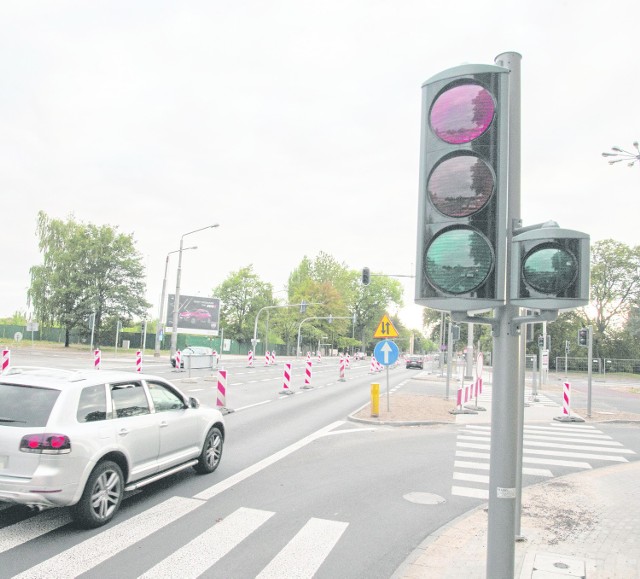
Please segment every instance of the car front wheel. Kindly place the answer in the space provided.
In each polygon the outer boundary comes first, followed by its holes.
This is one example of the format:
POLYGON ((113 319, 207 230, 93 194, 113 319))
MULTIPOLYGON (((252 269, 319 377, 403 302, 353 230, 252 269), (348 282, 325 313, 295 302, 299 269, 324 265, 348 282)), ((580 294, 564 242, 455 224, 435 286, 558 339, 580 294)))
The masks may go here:
POLYGON ((216 470, 220 462, 222 454, 224 441, 221 430, 217 427, 212 427, 209 431, 205 439, 202 450, 197 463, 194 468, 199 474, 207 474, 216 470))
POLYGON ((98 464, 91 473, 79 502, 72 509, 72 515, 78 525, 84 528, 96 528, 109 522, 118 510, 124 493, 124 479, 122 471, 116 462, 105 461, 98 464))

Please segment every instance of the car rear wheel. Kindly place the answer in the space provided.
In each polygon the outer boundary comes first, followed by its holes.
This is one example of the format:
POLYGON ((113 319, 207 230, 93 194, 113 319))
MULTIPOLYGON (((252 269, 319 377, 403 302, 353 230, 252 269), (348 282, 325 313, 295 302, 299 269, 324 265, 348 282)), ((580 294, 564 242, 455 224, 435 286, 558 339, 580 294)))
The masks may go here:
POLYGON ((124 493, 124 479, 121 468, 115 462, 105 461, 98 464, 91 473, 79 502, 72 509, 72 515, 78 526, 85 528, 96 528, 109 522, 118 510, 124 493))
POLYGON ((199 474, 207 474, 216 470, 220 462, 222 454, 224 442, 223 436, 221 430, 217 427, 212 427, 209 431, 205 439, 201 453, 197 464, 193 467, 199 474))

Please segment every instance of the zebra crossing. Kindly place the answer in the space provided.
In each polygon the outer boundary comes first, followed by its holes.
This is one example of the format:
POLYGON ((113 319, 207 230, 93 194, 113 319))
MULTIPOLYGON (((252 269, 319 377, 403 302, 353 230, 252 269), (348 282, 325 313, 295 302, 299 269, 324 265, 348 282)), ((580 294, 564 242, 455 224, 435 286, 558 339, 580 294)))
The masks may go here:
MULTIPOLYGON (((573 423, 549 423, 549 424, 524 425, 523 452, 523 483, 527 484, 526 477, 552 477, 582 469, 590 469, 607 464, 628 462, 628 456, 637 454, 593 426, 573 423)), ((452 489, 452 495, 483 499, 488 499, 491 430, 489 425, 467 424, 457 434, 452 489)))
MULTIPOLYGON (((15 574, 4 575, 6 568, 2 563, 3 554, 9 558, 11 549, 34 542, 48 533, 69 523, 70 519, 63 509, 54 509, 40 513, 28 519, 3 528, 0 534, 0 577, 12 577, 16 579, 30 579, 53 577, 60 579, 77 577, 116 557, 124 550, 141 543, 155 534, 170 533, 166 527, 208 503, 200 498, 172 497, 124 521, 106 528, 54 556, 15 574)), ((260 532, 262 526, 274 516, 275 512, 253 508, 239 507, 224 517, 213 521, 211 525, 184 544, 168 541, 163 544, 176 544, 175 549, 142 573, 129 574, 125 568, 117 575, 121 577, 158 578, 194 578, 215 569, 215 564, 238 547, 237 556, 242 557, 242 543, 253 534, 260 532)), ((257 576, 262 579, 286 577, 312 578, 338 543, 349 524, 345 522, 311 517, 299 530, 291 529, 293 536, 282 549, 275 553, 257 576)))

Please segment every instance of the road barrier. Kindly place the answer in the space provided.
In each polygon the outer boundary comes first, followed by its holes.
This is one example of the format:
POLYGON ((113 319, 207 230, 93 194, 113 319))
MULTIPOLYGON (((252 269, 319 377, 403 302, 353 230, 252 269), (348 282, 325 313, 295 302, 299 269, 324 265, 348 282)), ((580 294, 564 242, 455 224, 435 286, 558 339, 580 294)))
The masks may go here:
POLYGON ((139 349, 136 353, 136 370, 138 373, 142 372, 142 354, 140 350, 139 349))
POLYGON ((312 387, 311 383, 312 371, 312 362, 310 357, 309 357, 306 362, 305 369, 305 379, 303 389, 311 389, 312 387))
POLYGON ((339 360, 339 381, 343 382, 346 381, 345 376, 345 361, 344 357, 341 356, 339 360))
POLYGON ((2 352, 2 366, 0 372, 0 373, 4 373, 4 372, 9 370, 10 366, 10 351, 8 348, 4 348, 2 352))
POLYGON ((99 371, 101 364, 101 352, 99 349, 95 349, 94 354, 94 368, 99 371))
POLYGON ((248 355, 248 363, 247 367, 252 368, 253 368, 254 358, 253 351, 251 350, 249 350, 248 355))
POLYGON ((283 380, 283 390, 279 393, 282 394, 289 395, 294 393, 290 390, 291 374, 291 363, 284 363, 283 380))
POLYGON ((182 368, 181 351, 177 349, 175 359, 176 364, 175 369, 176 367, 176 371, 181 372, 182 368))
POLYGON ((379 417, 379 397, 380 383, 371 383, 371 417, 379 417))

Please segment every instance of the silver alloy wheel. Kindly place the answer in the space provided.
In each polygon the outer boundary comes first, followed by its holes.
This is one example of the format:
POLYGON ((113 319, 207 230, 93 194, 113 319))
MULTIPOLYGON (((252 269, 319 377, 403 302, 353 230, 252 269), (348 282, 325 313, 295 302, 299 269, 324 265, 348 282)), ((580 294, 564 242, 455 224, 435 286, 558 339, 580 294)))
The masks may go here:
POLYGON ((222 438, 220 433, 217 429, 213 429, 210 433, 207 440, 205 454, 205 460, 209 469, 214 469, 220 460, 222 449, 222 438))
POLYGON ((91 507, 97 519, 105 519, 111 516, 118 506, 120 502, 122 491, 122 482, 119 473, 114 470, 105 470, 96 480, 92 490, 91 499, 91 507))

